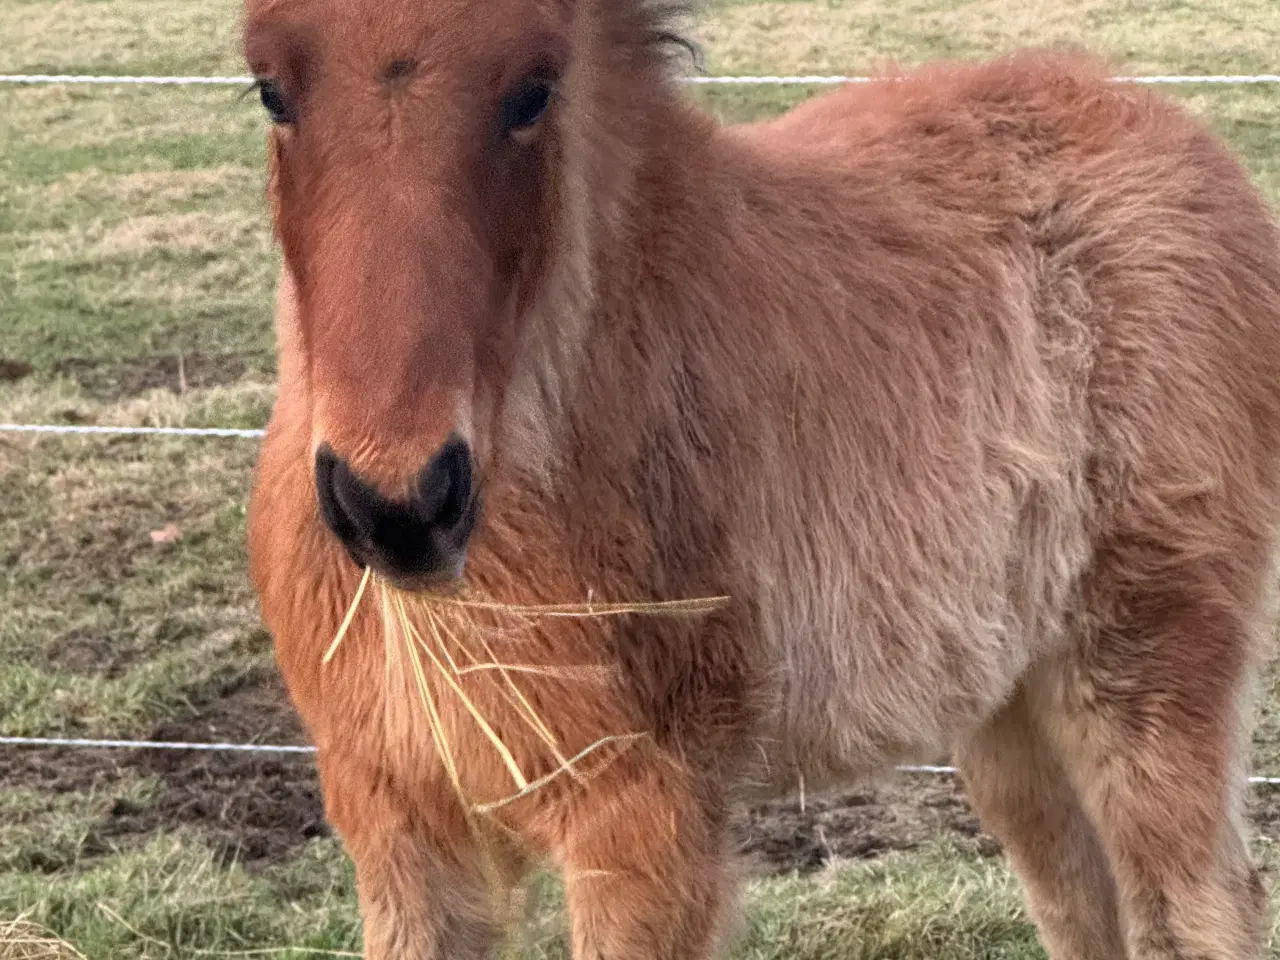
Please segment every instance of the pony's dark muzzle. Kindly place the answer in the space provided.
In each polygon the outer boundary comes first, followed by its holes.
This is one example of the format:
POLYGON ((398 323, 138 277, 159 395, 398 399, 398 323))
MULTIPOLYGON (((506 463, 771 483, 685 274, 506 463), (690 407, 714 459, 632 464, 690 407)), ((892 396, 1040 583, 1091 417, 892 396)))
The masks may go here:
POLYGON ((470 448, 464 440, 452 436, 421 471, 404 500, 389 499, 355 473, 353 469, 325 443, 317 450, 315 464, 316 486, 321 516, 359 566, 367 566, 401 586, 417 586, 461 576, 468 541, 478 514, 478 499, 474 491, 470 448))

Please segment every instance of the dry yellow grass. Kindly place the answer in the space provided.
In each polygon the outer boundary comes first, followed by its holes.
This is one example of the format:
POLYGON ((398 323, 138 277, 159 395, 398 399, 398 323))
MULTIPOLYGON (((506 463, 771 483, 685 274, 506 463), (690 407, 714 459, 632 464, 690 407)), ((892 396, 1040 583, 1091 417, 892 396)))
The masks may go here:
POLYGON ((1012 4, 1004 0, 907 0, 887 5, 880 0, 832 0, 824 3, 774 2, 716 3, 696 33, 707 49, 712 71, 729 73, 776 72, 857 72, 888 58, 912 64, 940 56, 977 57, 995 55, 1021 45, 1083 45, 1136 73, 1169 73, 1274 72, 1274 42, 1280 27, 1280 8, 1271 0, 1208 0, 1195 4, 1197 16, 1189 22, 1182 4, 1110 0, 1029 0, 1012 4))
POLYGON ((85 956, 72 945, 54 935, 41 926, 23 916, 6 922, 0 920, 0 960, 86 960, 85 956))
POLYGON ((260 217, 234 212, 213 213, 195 211, 146 214, 127 217, 114 223, 92 220, 61 230, 36 231, 26 235, 24 245, 14 260, 19 267, 50 260, 91 259, 110 257, 136 257, 168 251, 217 253, 229 247, 259 251, 264 256, 270 256, 272 251, 270 232, 260 217))
POLYGON ((240 18, 235 2, 186 2, 182 0, 151 0, 138 4, 69 2, 65 0, 40 0, 0 5, 0 35, 6 39, 0 47, 0 72, 33 71, 40 66, 50 70, 67 65, 69 51, 78 67, 114 72, 138 72, 154 65, 183 69, 187 72, 241 71, 238 46, 240 18))
MULTIPOLYGON (((371 585, 377 596, 377 613, 383 632, 385 698, 388 724, 399 726, 401 711, 412 705, 401 701, 402 691, 415 693, 423 720, 478 846, 489 896, 496 915, 515 920, 520 912, 521 890, 505 873, 499 849, 506 837, 487 815, 566 776, 585 784, 632 744, 648 735, 644 731, 604 735, 569 757, 512 674, 550 674, 590 681, 610 676, 608 669, 596 664, 545 667, 501 662, 490 639, 530 626, 537 617, 608 617, 626 613, 652 615, 691 615, 719 608, 725 597, 664 603, 516 605, 466 597, 404 592, 377 578, 367 566, 323 661, 328 666, 341 647, 371 585), (512 793, 480 803, 469 795, 458 766, 458 751, 449 729, 454 712, 444 709, 440 697, 453 696, 499 756, 512 779, 512 793), (470 676, 492 681, 505 706, 545 745, 556 765, 544 776, 527 776, 516 756, 466 689, 470 676), (480 623, 476 617, 480 612, 511 620, 511 627, 480 623), (588 771, 581 767, 588 758, 599 759, 588 771), (621 748, 599 757, 606 747, 621 748)), ((503 955, 512 955, 518 947, 513 940, 505 945, 503 955)))

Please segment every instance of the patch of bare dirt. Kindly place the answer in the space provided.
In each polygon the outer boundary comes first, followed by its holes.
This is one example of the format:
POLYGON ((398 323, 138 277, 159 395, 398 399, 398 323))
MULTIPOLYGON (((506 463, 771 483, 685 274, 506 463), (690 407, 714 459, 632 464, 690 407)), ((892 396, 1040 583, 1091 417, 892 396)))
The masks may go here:
MULTIPOLYGON (((110 830, 114 834, 149 833, 172 823, 197 827, 212 837, 216 849, 227 858, 248 862, 281 860, 300 844, 328 833, 312 757, 304 754, 140 750, 138 767, 160 778, 164 788, 156 800, 141 810, 114 808, 110 830)), ((305 735, 278 680, 245 687, 219 699, 189 719, 160 725, 150 737, 160 741, 288 744, 305 742, 305 735)))
POLYGON ((814 871, 835 859, 868 859, 890 851, 912 849, 948 833, 968 843, 981 855, 997 855, 1001 848, 997 841, 981 831, 976 817, 969 808, 954 777, 910 775, 891 782, 817 798, 770 803, 743 811, 734 821, 734 832, 738 848, 752 867, 765 872, 814 871))
POLYGON ((139 651, 132 647, 109 643, 96 629, 78 629, 60 638, 56 646, 51 647, 41 658, 46 665, 62 672, 87 676, 101 676, 108 679, 120 678, 139 658, 139 651))
POLYGON ((22 379, 32 374, 34 369, 32 365, 23 361, 12 360, 0 357, 0 382, 14 382, 22 379))
POLYGON ((142 767, 160 775, 164 787, 158 797, 148 804, 135 804, 123 799, 116 802, 100 832, 104 840, 147 835, 177 824, 197 828, 208 837, 220 859, 250 864, 285 860, 296 847, 329 832, 323 816, 320 793, 310 760, 296 755, 268 754, 247 756, 200 752, 156 751, 142 767))
MULTIPOLYGON (((250 864, 283 860, 298 846, 328 833, 312 759, 304 754, 214 752, 190 750, 77 750, 0 747, 0 783, 52 791, 112 791, 129 772, 154 775, 161 787, 150 801, 141 804, 121 797, 85 839, 80 855, 93 856, 166 828, 184 826, 199 829, 222 858, 250 864)), ((189 718, 157 727, 148 738, 171 742, 302 743, 306 739, 277 680, 238 688, 215 700, 189 718)))
POLYGON ((7 788, 22 788, 42 790, 54 793, 87 792, 102 789, 110 789, 129 765, 129 756, 122 751, 0 746, 0 783, 7 788))
POLYGON ((53 373, 70 377, 89 395, 98 399, 113 400, 125 399, 153 390, 162 389, 177 393, 192 389, 229 385, 238 382, 251 367, 250 357, 240 354, 210 354, 192 353, 148 356, 122 360, 105 360, 73 357, 60 360, 53 368, 53 373))

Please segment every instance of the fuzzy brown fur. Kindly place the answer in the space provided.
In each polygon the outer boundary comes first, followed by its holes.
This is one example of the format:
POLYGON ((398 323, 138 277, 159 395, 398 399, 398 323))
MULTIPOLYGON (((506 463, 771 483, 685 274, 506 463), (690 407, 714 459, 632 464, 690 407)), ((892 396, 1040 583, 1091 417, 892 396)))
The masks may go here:
MULTIPOLYGON (((327 810, 356 863, 370 959, 480 958, 499 934, 485 858, 514 880, 529 858, 550 856, 565 872, 577 958, 706 958, 724 937, 732 887, 724 834, 728 806, 754 794, 837 784, 954 750, 983 821, 1005 841, 1053 960, 1239 960, 1257 955, 1265 897, 1239 829, 1250 689, 1271 623, 1270 578, 1280 479, 1280 241, 1261 200, 1227 151, 1197 123, 1146 90, 1109 83, 1098 64, 1062 54, 1027 53, 979 66, 942 65, 820 97, 771 122, 722 129, 691 108, 652 51, 667 33, 657 16, 623 0, 250 1, 246 44, 252 68, 285 84, 300 119, 272 136, 272 194, 286 265, 279 297, 280 391, 257 476, 250 526, 253 574, 291 694, 317 745, 327 810), (457 637, 485 634, 506 663, 594 670, 520 674, 517 682, 570 755, 611 734, 647 735, 601 752, 585 785, 565 776, 473 823, 450 781, 404 666, 386 648, 376 602, 363 605, 332 664, 320 663, 361 577, 317 515, 311 457, 322 440, 393 495, 455 430, 472 443, 485 500, 464 576, 472 588, 512 603, 661 600, 726 593, 731 605, 703 618, 544 619, 523 627, 493 613, 453 611, 457 637), (532 144, 495 141, 488 120, 504 87, 540 57, 562 73, 562 94, 532 144), (413 62, 409 75, 386 79, 395 58, 413 62)), ((439 675, 431 679, 467 801, 494 802, 514 792, 508 769, 439 675)), ((503 697, 496 673, 467 673, 466 688, 532 778, 555 771, 555 759, 503 697)))

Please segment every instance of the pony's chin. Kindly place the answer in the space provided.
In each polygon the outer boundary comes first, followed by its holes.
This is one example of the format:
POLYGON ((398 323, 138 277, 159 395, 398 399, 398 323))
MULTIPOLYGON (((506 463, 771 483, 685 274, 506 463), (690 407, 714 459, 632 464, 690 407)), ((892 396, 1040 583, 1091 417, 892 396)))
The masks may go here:
POLYGON ((404 593, 452 596, 462 593, 465 587, 464 578, 466 557, 465 552, 459 554, 448 569, 430 573, 408 572, 385 568, 378 564, 373 564, 373 572, 376 577, 395 589, 404 593))

